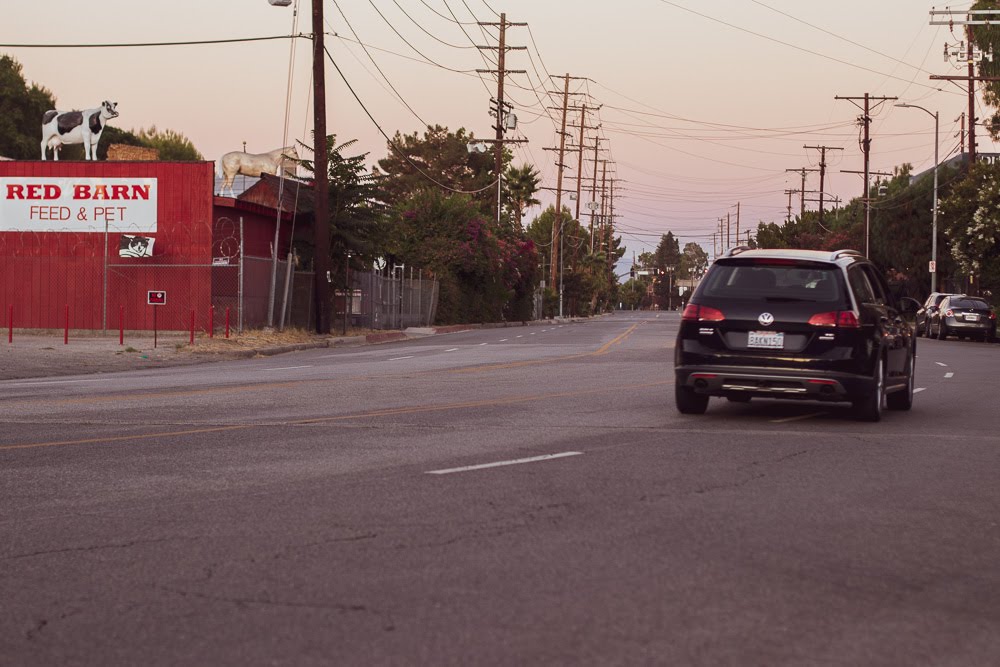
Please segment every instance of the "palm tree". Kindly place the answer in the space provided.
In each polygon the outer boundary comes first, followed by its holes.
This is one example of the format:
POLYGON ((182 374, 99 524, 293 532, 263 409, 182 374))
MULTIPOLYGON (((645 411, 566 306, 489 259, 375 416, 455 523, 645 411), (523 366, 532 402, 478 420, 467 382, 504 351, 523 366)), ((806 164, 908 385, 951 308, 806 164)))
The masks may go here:
POLYGON ((538 190, 540 175, 533 165, 527 164, 520 167, 510 166, 505 175, 509 200, 515 214, 514 218, 519 225, 526 208, 541 203, 534 196, 538 190))

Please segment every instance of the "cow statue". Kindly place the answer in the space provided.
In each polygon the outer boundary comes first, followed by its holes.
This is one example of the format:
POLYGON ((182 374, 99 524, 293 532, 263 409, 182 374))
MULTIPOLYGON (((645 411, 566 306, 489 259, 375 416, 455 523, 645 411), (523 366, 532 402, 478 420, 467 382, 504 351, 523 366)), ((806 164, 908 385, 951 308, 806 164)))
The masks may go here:
POLYGON ((219 196, 224 196, 227 189, 231 196, 235 196, 232 186, 237 174, 248 176, 258 177, 264 173, 275 175, 281 170, 284 175, 294 175, 295 166, 300 160, 295 146, 289 146, 270 151, 262 154, 251 154, 239 151, 226 153, 217 160, 217 175, 223 178, 223 183, 220 189, 219 196))
POLYGON ((59 150, 62 145, 83 143, 86 160, 96 160, 98 143, 107 121, 120 115, 116 110, 117 102, 104 101, 100 107, 83 111, 70 111, 66 112, 51 110, 45 112, 42 122, 41 159, 46 160, 46 148, 52 148, 54 160, 58 160, 59 150))

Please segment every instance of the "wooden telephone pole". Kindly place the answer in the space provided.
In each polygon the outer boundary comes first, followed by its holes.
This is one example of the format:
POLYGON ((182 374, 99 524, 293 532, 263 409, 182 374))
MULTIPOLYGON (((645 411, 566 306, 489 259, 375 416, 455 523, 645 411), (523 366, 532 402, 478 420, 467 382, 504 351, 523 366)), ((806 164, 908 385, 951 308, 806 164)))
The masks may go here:
POLYGON ((498 54, 498 66, 497 70, 477 69, 477 73, 497 74, 497 94, 495 100, 496 104, 495 111, 496 120, 495 131, 495 139, 484 142, 494 144, 495 161, 495 172, 497 180, 497 193, 496 220, 499 225, 502 209, 502 196, 503 144, 508 143, 523 143, 527 139, 505 139, 505 133, 508 128, 507 123, 508 114, 512 109, 512 105, 506 103, 504 96, 504 82, 506 74, 525 74, 527 70, 509 70, 505 68, 505 53, 510 50, 527 50, 526 46, 506 46, 506 28, 510 26, 526 26, 528 23, 515 23, 506 21, 506 13, 500 13, 500 23, 478 22, 479 26, 499 27, 498 46, 476 46, 481 50, 496 50, 498 54))
POLYGON ((869 181, 871 142, 870 134, 871 114, 871 102, 877 102, 876 108, 886 101, 893 101, 899 99, 895 97, 876 97, 866 93, 861 97, 835 96, 835 100, 846 100, 862 109, 863 114, 859 118, 859 122, 863 124, 864 136, 862 143, 862 149, 864 156, 864 189, 863 193, 865 204, 865 255, 870 257, 870 210, 869 181), (863 101, 863 106, 859 105, 857 101, 863 101))
POLYGON ((809 146, 807 145, 802 148, 809 149, 815 149, 821 151, 821 157, 819 165, 820 180, 819 193, 819 223, 821 227, 823 226, 824 210, 824 182, 827 164, 826 163, 826 152, 829 150, 844 150, 844 148, 824 146, 809 146))

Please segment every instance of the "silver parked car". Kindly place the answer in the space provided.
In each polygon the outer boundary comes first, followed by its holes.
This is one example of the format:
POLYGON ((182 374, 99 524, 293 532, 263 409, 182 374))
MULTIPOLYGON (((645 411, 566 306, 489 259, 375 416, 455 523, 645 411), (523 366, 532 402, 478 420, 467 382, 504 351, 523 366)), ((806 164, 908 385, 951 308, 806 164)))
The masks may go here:
POLYGON ((989 342, 995 339, 997 326, 996 313, 983 298, 961 295, 949 295, 942 300, 937 311, 930 316, 927 332, 929 337, 936 337, 942 341, 951 335, 961 338, 973 338, 989 342))

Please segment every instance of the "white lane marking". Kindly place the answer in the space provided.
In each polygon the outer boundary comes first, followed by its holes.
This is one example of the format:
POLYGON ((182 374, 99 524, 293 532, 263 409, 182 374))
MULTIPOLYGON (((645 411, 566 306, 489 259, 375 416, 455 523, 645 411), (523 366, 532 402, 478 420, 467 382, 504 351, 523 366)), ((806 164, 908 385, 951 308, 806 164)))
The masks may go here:
POLYGON ((506 342, 510 339, 500 339, 499 343, 500 342, 506 342))
POLYGON ((947 372, 946 374, 945 372, 944 378, 950 378, 954 376, 954 373, 952 372, 947 372))
POLYGON ((938 365, 942 367, 947 367, 947 364, 940 362, 934 362, 938 365))
POLYGON ((771 420, 772 423, 785 423, 803 420, 818 416, 827 414, 824 410, 819 412, 811 413, 803 415, 793 417, 771 420))
POLYGON ((444 351, 447 352, 452 352, 457 351, 460 349, 458 348, 451 348, 444 351))
POLYGON ((485 342, 484 343, 480 343, 479 346, 484 346, 489 344, 485 342))
POLYGON ((280 367, 259 369, 262 371, 270 371, 289 370, 296 369, 311 368, 313 365, 300 365, 302 366, 280 367))
POLYGON ((101 379, 91 379, 69 380, 56 380, 48 381, 26 382, 20 382, 6 386, 27 386, 36 385, 59 384, 74 383, 97 382, 107 382, 113 380, 110 378, 103 378, 101 379))
POLYGON ((926 388, 920 387, 922 388, 915 388, 914 390, 914 394, 917 393, 924 391, 925 391, 926 388))
POLYGON ((537 335, 535 334, 537 333, 533 332, 528 335, 537 335))
POLYGON ((517 335, 516 338, 521 338, 524 336, 522 335, 517 335))
POLYGON ((389 361, 400 360, 408 359, 413 358, 413 355, 407 355, 409 356, 405 356, 390 358, 388 359, 389 361))
POLYGON ((571 451, 554 454, 511 460, 475 465, 446 469, 427 471, 426 474, 434 474, 439 475, 478 470, 495 467, 505 466, 536 462, 544 461, 559 458, 581 455, 582 452, 571 451))

